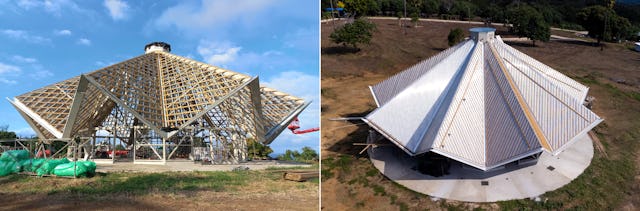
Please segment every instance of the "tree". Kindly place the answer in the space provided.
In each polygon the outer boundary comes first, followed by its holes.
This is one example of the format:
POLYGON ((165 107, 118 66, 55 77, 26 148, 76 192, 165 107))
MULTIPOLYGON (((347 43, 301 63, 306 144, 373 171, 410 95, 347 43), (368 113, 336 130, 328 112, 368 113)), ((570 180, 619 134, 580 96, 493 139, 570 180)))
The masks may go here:
POLYGON ((455 45, 464 39, 464 34, 463 30, 459 28, 457 28, 450 30, 450 31, 447 38, 448 38, 448 44, 449 46, 453 46, 455 45))
POLYGON ((309 147, 306 147, 306 146, 302 148, 302 152, 300 154, 300 161, 311 161, 318 160, 318 155, 316 151, 309 147))
POLYGON ((513 25, 513 29, 515 33, 519 36, 523 37, 527 37, 532 40, 533 46, 537 46, 535 45, 536 40, 544 41, 548 41, 550 37, 550 26, 545 22, 544 18, 537 10, 530 6, 526 5, 521 5, 511 9, 508 13, 513 25))
POLYGON ((379 9, 376 1, 372 0, 345 0, 344 3, 344 8, 348 11, 354 13, 354 17, 359 17, 372 14, 375 15, 379 9))
POLYGON ((412 13, 411 16, 411 22, 414 23, 414 28, 417 28, 418 27, 419 17, 418 13, 412 13))
POLYGON ((455 1, 449 12, 454 15, 458 15, 461 19, 471 19, 475 14, 477 9, 476 5, 470 2, 464 1, 455 1))
POLYGON ((438 0, 425 0, 421 7, 421 12, 425 13, 427 16, 427 17, 432 14, 437 14, 439 10, 439 4, 438 0))
POLYGON ((610 26, 610 19, 613 19, 614 16, 616 16, 614 11, 603 6, 596 5, 584 8, 578 13, 578 19, 583 27, 588 31, 590 36, 596 38, 599 45, 602 39, 610 39, 611 35, 611 30, 607 27, 608 23, 610 26))
POLYGON ((397 11, 396 14, 396 16, 398 20, 398 25, 401 26, 402 26, 401 20, 403 17, 403 13, 401 11, 397 11))
POLYGON ((254 159, 258 158, 261 159, 265 159, 270 158, 269 153, 270 155, 273 151, 268 145, 264 145, 256 141, 252 138, 248 138, 250 139, 247 139, 248 148, 248 152, 249 156, 253 156, 254 159))
POLYGON ((355 22, 345 24, 343 27, 337 29, 330 35, 330 39, 337 44, 341 44, 344 46, 350 45, 352 47, 358 49, 357 44, 369 44, 372 37, 372 33, 375 28, 375 24, 371 23, 364 19, 360 18, 353 21, 355 22))
POLYGON ((296 161, 296 158, 300 157, 300 153, 296 150, 286 150, 285 153, 278 156, 278 160, 296 161))
POLYGON ((633 28, 631 24, 628 19, 617 15, 612 18, 611 31, 612 36, 613 40, 622 40, 632 36, 633 33, 632 28, 633 28))
POLYGON ((499 5, 492 3, 483 9, 480 14, 483 18, 488 19, 489 22, 496 22, 505 23, 506 21, 505 13, 504 11, 504 7, 500 7, 499 5))
MULTIPOLYGON (((17 139, 17 135, 14 133, 16 132, 8 131, 8 125, 2 125, 4 126, 0 126, 0 140, 12 140, 17 139)), ((8 142, 2 142, 2 144, 4 144, 8 145, 10 143, 8 142)))
POLYGON ((602 40, 621 40, 631 36, 632 32, 631 31, 632 26, 628 19, 624 17, 618 16, 614 10, 603 6, 596 5, 584 8, 578 13, 578 18, 582 26, 589 31, 589 35, 596 38, 599 45, 602 40))
POLYGON ((316 151, 309 147, 303 147, 301 152, 300 152, 296 150, 286 150, 285 153, 278 156, 278 160, 284 160, 302 162, 308 162, 318 160, 318 155, 316 151))

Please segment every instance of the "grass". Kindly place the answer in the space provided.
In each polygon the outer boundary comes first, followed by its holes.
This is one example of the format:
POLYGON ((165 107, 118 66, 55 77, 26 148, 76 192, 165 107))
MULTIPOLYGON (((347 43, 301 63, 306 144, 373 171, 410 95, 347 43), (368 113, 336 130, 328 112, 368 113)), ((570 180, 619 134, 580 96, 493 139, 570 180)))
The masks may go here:
MULTIPOLYGON (((640 143, 637 141, 640 136, 640 113, 633 111, 631 108, 627 114, 629 119, 635 120, 632 127, 621 134, 608 134, 596 133, 601 140, 611 140, 602 142, 605 146, 610 155, 615 154, 617 155, 606 158, 596 150, 591 165, 577 178, 567 185, 561 188, 543 195, 543 198, 549 199, 545 202, 536 202, 529 200, 517 200, 497 202, 503 210, 508 210, 521 209, 526 207, 534 210, 543 209, 563 209, 592 210, 607 210, 616 209, 619 204, 630 194, 627 189, 633 185, 634 177, 638 171, 636 164, 637 155, 634 153, 640 149, 640 143), (612 147, 619 147, 616 149, 612 147)), ((620 100, 627 98, 639 101, 637 92, 623 91, 610 84, 599 83, 596 78, 587 76, 589 77, 580 78, 580 81, 589 83, 592 87, 599 86, 611 96, 620 100)), ((597 131, 608 130, 611 124, 604 123, 596 128, 597 131)))
POLYGON ((322 160, 322 167, 321 172, 322 180, 325 181, 328 179, 332 178, 334 175, 334 170, 339 170, 345 173, 349 173, 350 171, 350 167, 354 160, 354 157, 350 155, 342 155, 334 159, 333 157, 327 158, 322 160))
POLYGON ((235 191, 240 185, 245 185, 250 177, 255 177, 252 172, 242 171, 240 172, 201 172, 179 173, 152 173, 148 174, 112 173, 101 176, 89 185, 63 187, 65 188, 52 190, 51 193, 62 192, 69 192, 75 194, 88 195, 96 195, 118 193, 128 193, 137 195, 144 194, 151 192, 173 192, 195 190, 206 190, 218 192, 225 191, 235 191))
MULTIPOLYGON (((619 122, 611 122, 607 120, 594 129, 610 156, 606 157, 596 150, 590 166, 577 178, 567 185, 556 190, 541 195, 542 202, 537 202, 527 199, 496 202, 501 210, 550 210, 565 209, 588 210, 607 210, 616 209, 621 202, 627 198, 639 168, 635 164, 637 157, 636 152, 640 150, 640 120, 640 112, 631 108, 640 106, 640 93, 622 90, 614 85, 598 81, 602 77, 595 74, 576 79, 592 88, 604 91, 599 101, 606 102, 613 100, 617 101, 621 105, 617 109, 629 110, 621 121, 627 121, 631 123, 629 127, 614 133, 614 129, 621 129, 619 122)), ((375 196, 381 196, 388 197, 391 205, 396 205, 401 210, 409 210, 407 197, 417 199, 428 196, 413 191, 394 182, 379 182, 383 176, 370 163, 366 164, 353 156, 344 154, 339 156, 322 159, 322 169, 323 181, 339 175, 338 181, 345 183, 352 187, 359 186, 371 189, 375 196)), ((470 203, 452 203, 442 200, 440 206, 448 210, 465 210, 470 209, 470 203)))
POLYGON ((333 89, 325 88, 321 88, 321 96, 329 99, 336 99, 337 96, 333 89))
POLYGON ((39 193, 51 195, 58 194, 67 194, 94 197, 113 194, 138 195, 157 193, 178 193, 190 191, 237 192, 241 189, 257 181, 263 184, 268 192, 278 192, 287 191, 282 187, 289 185, 293 188, 300 189, 317 188, 319 180, 313 179, 303 183, 296 183, 285 181, 283 186, 282 172, 262 171, 199 172, 175 172, 153 173, 101 173, 91 178, 70 179, 54 178, 41 178, 23 175, 10 175, 0 179, 0 185, 4 187, 0 192, 0 194, 24 194, 39 193))

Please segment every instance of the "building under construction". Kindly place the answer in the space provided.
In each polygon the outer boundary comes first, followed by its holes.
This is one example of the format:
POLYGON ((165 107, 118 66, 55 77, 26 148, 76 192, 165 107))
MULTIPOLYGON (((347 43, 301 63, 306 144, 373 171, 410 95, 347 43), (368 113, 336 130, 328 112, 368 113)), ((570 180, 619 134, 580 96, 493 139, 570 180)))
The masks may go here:
POLYGON ((57 141, 66 142, 67 154, 97 160, 101 157, 111 162, 120 159, 131 160, 135 163, 164 163, 169 159, 180 158, 209 161, 216 164, 244 162, 247 158, 247 141, 255 141, 262 144, 269 144, 311 103, 304 100, 270 88, 260 86, 258 77, 253 77, 171 54, 170 44, 155 42, 145 46, 145 54, 89 73, 83 74, 21 95, 9 100, 37 134, 42 147, 57 141))

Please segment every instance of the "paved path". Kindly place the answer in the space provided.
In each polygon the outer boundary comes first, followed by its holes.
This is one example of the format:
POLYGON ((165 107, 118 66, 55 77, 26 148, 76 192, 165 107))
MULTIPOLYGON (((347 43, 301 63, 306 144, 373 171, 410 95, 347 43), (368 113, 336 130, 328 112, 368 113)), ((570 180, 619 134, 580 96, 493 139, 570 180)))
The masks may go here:
POLYGON ((422 174, 412 169, 415 165, 415 161, 395 146, 379 147, 369 150, 370 158, 376 168, 392 180, 412 190, 435 197, 474 202, 489 202, 536 197, 546 192, 557 189, 569 183, 583 172, 589 165, 593 156, 592 140, 585 134, 565 150, 555 157, 544 151, 535 165, 523 166, 512 165, 503 169, 485 172, 470 167, 464 168, 460 163, 454 162, 450 170, 450 174, 440 177, 434 177, 422 174), (486 181, 489 185, 482 185, 481 181, 486 181))
POLYGON ((196 164, 192 161, 188 161, 167 161, 166 165, 150 164, 134 164, 131 162, 116 162, 115 164, 101 163, 97 163, 97 172, 160 172, 183 171, 230 171, 237 167, 247 167, 251 170, 262 170, 271 167, 283 168, 292 167, 309 167, 312 165, 306 164, 277 161, 250 161, 245 163, 229 165, 206 165, 196 164))
MULTIPOLYGON (((472 21, 450 20, 437 19, 427 18, 420 18, 419 21, 434 22, 455 23, 462 23, 480 25, 484 25, 484 22, 472 21)), ((554 27, 550 27, 551 30, 565 31, 568 32, 583 34, 585 35, 588 34, 588 31, 581 31, 566 29, 558 28, 554 27)), ((374 17, 367 17, 368 19, 387 20, 396 20, 399 18, 395 17, 381 17, 378 16, 374 17)), ((321 20, 321 23, 327 23, 334 20, 339 20, 339 19, 333 18, 335 19, 325 19, 321 20)), ((492 26, 503 26, 506 24, 502 23, 491 23, 492 26)), ((403 20, 408 21, 412 20, 409 18, 403 18, 403 20)), ((344 20, 344 18, 340 19, 341 20, 344 20)))

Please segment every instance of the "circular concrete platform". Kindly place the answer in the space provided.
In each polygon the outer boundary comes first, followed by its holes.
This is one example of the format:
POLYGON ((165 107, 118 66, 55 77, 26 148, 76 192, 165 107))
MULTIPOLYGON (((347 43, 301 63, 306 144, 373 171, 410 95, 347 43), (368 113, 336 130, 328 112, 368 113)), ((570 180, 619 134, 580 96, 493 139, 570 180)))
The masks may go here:
POLYGON ((395 146, 379 146, 369 150, 370 159, 376 168, 393 181, 415 191, 435 197, 471 202, 491 202, 534 197, 559 188, 569 183, 583 172, 590 164, 593 154, 592 138, 585 134, 556 157, 543 151, 536 164, 526 166, 508 165, 502 169, 486 172, 470 167, 464 167, 461 163, 453 162, 448 175, 437 177, 423 174, 413 169, 416 165, 416 160, 395 146))

